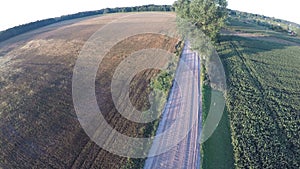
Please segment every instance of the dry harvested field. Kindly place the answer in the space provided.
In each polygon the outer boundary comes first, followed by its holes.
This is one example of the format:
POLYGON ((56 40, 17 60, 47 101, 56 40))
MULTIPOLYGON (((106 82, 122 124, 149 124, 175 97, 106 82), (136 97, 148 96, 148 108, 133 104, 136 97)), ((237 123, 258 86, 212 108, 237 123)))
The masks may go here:
MULTIPOLYGON (((120 26, 124 25, 124 31, 128 31, 127 23, 142 23, 145 27, 153 25, 153 22, 159 23, 158 31, 163 33, 169 31, 175 34, 175 15, 171 14, 166 15, 161 13, 140 13, 122 20, 127 14, 122 13, 68 21, 55 24, 21 35, 0 43, 0 164, 0 168, 120 168, 127 162, 127 158, 114 155, 102 149, 89 139, 79 124, 74 108, 72 98, 72 77, 74 65, 83 46, 90 36, 105 25, 119 18, 120 26)), ((171 52, 175 52, 178 39, 156 34, 147 33, 130 37, 116 44, 105 57, 98 71, 96 81, 96 92, 98 104, 109 123, 120 132, 130 136, 143 136, 145 129, 149 126, 131 122, 122 117, 114 107, 109 89, 114 71, 121 61, 133 52, 148 48, 158 48, 171 52)), ((149 106, 147 100, 147 95, 150 91, 148 85, 151 78, 157 74, 158 70, 146 70, 136 75, 132 83, 131 102, 139 109, 145 109, 149 106)))

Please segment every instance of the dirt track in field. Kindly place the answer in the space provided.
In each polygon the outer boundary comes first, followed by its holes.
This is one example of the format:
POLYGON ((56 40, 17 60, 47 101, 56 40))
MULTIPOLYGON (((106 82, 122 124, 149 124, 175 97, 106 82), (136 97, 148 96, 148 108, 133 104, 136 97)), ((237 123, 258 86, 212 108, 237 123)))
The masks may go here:
POLYGON ((248 38, 256 40, 271 42, 274 42, 286 45, 293 46, 300 46, 300 44, 295 42, 293 42, 286 40, 275 37, 265 35, 261 34, 250 33, 240 32, 236 32, 227 30, 223 30, 222 33, 226 35, 230 35, 242 37, 248 38))

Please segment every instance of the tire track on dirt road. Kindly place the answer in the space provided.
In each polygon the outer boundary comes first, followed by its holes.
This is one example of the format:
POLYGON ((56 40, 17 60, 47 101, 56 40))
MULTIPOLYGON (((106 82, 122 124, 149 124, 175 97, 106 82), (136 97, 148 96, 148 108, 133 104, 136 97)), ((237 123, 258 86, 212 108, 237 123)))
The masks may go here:
MULTIPOLYGON (((171 169, 175 168, 190 169, 200 168, 200 146, 198 141, 199 139, 202 126, 201 121, 202 121, 201 106, 200 77, 200 59, 197 53, 190 50, 189 43, 186 43, 182 54, 176 74, 176 81, 182 81, 181 86, 174 82, 173 86, 164 110, 162 119, 159 125, 156 135, 160 134, 170 127, 172 127, 174 119, 181 120, 179 125, 176 126, 176 131, 171 134, 175 138, 183 131, 189 128, 189 131, 180 143, 173 147, 168 151, 164 153, 147 159, 145 164, 144 169, 171 169), (187 66, 189 70, 180 69, 183 65, 187 66), (183 116, 190 116, 186 118, 180 118, 183 116), (184 94, 187 97, 183 97, 184 94)), ((151 148, 150 152, 156 152, 168 143, 174 141, 172 140, 164 138, 160 139, 155 139, 151 148)))

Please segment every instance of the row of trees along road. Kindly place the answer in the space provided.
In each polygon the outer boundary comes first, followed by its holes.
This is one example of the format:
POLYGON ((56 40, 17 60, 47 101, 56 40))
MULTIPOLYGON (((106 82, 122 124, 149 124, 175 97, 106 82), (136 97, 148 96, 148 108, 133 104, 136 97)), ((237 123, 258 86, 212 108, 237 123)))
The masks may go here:
POLYGON ((227 1, 225 0, 177 0, 174 4, 175 10, 177 14, 177 16, 188 21, 193 24, 202 31, 207 36, 213 41, 216 41, 220 30, 224 25, 228 14, 226 7, 227 7, 227 1))

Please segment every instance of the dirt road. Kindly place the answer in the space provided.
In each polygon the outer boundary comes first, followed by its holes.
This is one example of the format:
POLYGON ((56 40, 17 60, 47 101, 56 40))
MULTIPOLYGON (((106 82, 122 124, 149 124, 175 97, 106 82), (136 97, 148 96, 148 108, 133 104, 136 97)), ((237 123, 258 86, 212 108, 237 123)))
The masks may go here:
POLYGON ((172 169, 176 168, 185 169, 194 169, 200 167, 200 149, 199 138, 202 125, 201 112, 200 67, 200 59, 196 52, 191 51, 189 47, 189 43, 186 43, 184 48, 176 74, 175 81, 170 94, 163 113, 163 116, 158 128, 157 135, 172 127, 176 127, 171 136, 155 139, 151 148, 150 153, 156 154, 155 153, 164 148, 164 146, 169 144, 175 140, 171 138, 175 138, 184 133, 188 127, 189 131, 182 140, 168 151, 164 153, 147 159, 145 164, 144 169, 172 169), (175 120, 180 120, 179 125, 172 126, 175 120), (181 68, 187 66, 189 70, 181 68))

